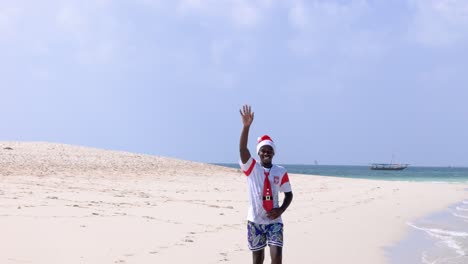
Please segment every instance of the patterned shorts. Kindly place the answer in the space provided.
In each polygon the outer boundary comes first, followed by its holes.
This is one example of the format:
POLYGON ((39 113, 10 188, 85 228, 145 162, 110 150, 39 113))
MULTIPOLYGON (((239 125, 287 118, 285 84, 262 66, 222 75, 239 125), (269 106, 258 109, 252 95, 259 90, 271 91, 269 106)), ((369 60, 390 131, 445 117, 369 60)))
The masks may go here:
POLYGON ((256 251, 265 248, 267 244, 282 247, 283 245, 283 223, 265 224, 258 224, 248 221, 247 227, 248 231, 248 246, 251 251, 256 251))

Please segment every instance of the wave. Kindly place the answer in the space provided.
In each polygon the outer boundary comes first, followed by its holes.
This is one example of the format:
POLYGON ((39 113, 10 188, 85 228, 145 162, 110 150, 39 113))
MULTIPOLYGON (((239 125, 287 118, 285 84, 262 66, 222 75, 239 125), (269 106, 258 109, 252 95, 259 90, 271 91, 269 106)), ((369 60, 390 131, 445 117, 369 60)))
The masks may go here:
POLYGON ((460 215, 456 213, 452 213, 453 216, 463 218, 468 219, 468 216, 462 215, 460 215))
POLYGON ((457 237, 468 237, 468 233, 466 232, 455 231, 443 230, 444 229, 427 228, 419 227, 411 223, 406 223, 410 226, 416 229, 437 234, 443 235, 447 235, 457 237))
POLYGON ((462 201, 463 204, 468 204, 468 201, 462 201))
POLYGON ((465 208, 457 206, 456 209, 456 210, 461 211, 468 211, 468 208, 465 208))
POLYGON ((422 259, 421 259, 423 264, 434 264, 437 262, 435 261, 430 261, 428 256, 427 252, 423 252, 422 255, 422 259))
POLYGON ((453 249, 458 255, 462 256, 466 255, 466 253, 463 249, 461 245, 455 240, 455 237, 468 237, 468 233, 466 232, 453 231, 440 229, 419 227, 411 223, 406 223, 410 226, 414 228, 425 232, 431 236, 441 240, 441 242, 447 246, 449 248, 453 249))

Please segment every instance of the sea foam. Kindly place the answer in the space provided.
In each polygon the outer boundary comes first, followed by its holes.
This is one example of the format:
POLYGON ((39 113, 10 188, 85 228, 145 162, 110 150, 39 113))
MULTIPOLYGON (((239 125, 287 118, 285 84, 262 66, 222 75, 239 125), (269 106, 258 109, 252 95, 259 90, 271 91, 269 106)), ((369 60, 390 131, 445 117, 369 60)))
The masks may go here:
POLYGON ((456 210, 461 211, 468 211, 468 208, 465 208, 457 206, 456 209, 456 210))
POLYGON ((459 256, 465 256, 466 254, 462 247, 455 239, 457 237, 468 237, 468 233, 466 232, 453 231, 433 228, 425 228, 417 226, 411 223, 406 223, 410 226, 414 228, 425 232, 431 236, 434 237, 438 239, 449 248, 453 249, 459 256))
POLYGON ((452 213, 453 216, 461 218, 468 219, 468 216, 462 215, 456 213, 452 213))

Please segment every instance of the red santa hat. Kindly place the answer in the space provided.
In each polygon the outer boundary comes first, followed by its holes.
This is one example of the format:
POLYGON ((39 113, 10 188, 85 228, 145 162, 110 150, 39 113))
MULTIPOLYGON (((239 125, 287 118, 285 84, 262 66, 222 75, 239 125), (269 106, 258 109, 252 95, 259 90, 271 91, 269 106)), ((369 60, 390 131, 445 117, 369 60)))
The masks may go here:
POLYGON ((276 147, 272 139, 267 135, 263 135, 263 136, 258 138, 257 151, 258 154, 259 152, 261 147, 268 145, 272 147, 274 152, 276 153, 276 147))

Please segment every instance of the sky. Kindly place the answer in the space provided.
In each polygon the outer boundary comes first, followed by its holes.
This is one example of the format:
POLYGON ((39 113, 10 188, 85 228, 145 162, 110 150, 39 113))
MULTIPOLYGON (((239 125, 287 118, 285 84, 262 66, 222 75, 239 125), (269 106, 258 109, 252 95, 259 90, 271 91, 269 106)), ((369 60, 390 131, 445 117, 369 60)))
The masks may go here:
POLYGON ((277 144, 276 162, 282 164, 366 165, 370 163, 395 161, 420 166, 468 166, 468 85, 468 0, 310 0, 306 1, 240 0, 113 0, 78 0, 44 1, 0 0, 0 121, 0 141, 46 141, 149 154, 210 163, 237 163, 239 138, 242 127, 239 110, 245 103, 252 106, 256 116, 250 132, 249 148, 254 155, 257 137, 268 133, 277 144))

